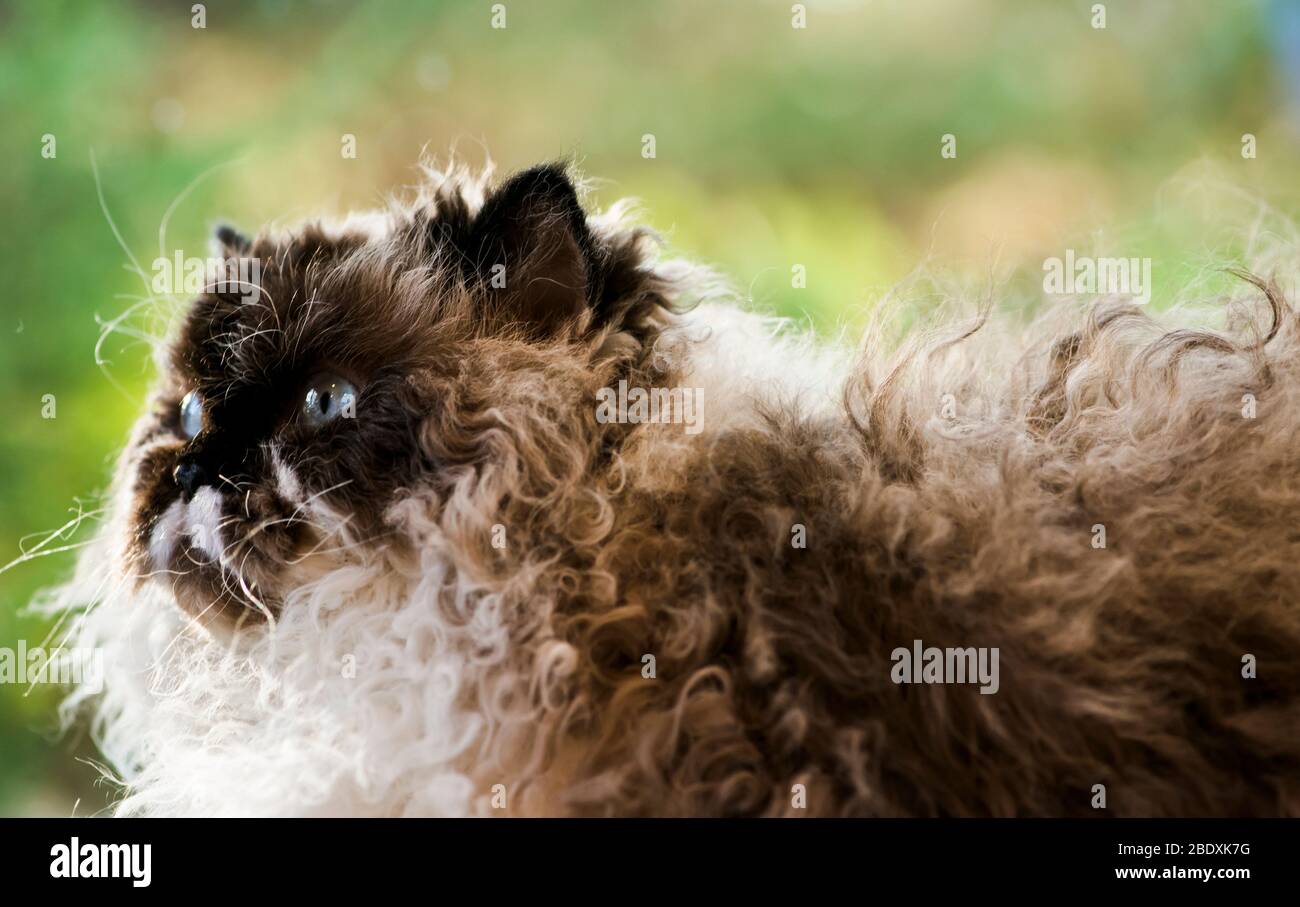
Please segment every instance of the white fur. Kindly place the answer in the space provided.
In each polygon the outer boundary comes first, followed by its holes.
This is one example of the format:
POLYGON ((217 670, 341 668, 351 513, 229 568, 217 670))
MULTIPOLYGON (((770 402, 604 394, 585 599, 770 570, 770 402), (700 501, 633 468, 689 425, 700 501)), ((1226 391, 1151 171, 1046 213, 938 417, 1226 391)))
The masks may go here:
POLYGON ((818 344, 810 332, 795 331, 788 320, 761 316, 724 303, 709 302, 694 309, 661 335, 655 350, 672 364, 681 366, 681 382, 687 386, 703 388, 706 432, 733 429, 754 418, 758 404, 781 405, 799 404, 800 411, 810 414, 825 411, 839 402, 850 351, 831 345, 818 344))
POLYGON ((178 499, 169 506, 155 526, 150 536, 149 553, 154 569, 165 570, 171 559, 176 547, 183 535, 185 524, 185 502, 178 499))
MULTIPOLYGON (((432 603, 452 597, 467 611, 490 610, 488 600, 449 581, 432 552, 423 564, 401 564, 338 553, 359 551, 343 531, 327 569, 293 589, 275 626, 259 625, 222 639, 181 613, 164 584, 150 582, 135 593, 119 574, 111 524, 91 554, 83 559, 75 582, 60 592, 57 606, 91 604, 73 632, 81 643, 104 651, 107 689, 97 711, 95 731, 105 756, 129 788, 118 814, 173 815, 464 815, 477 810, 473 752, 485 732, 480 719, 456 704, 457 696, 483 672, 461 653, 500 644, 499 628, 484 620, 453 629, 432 603)), ((412 507, 404 518, 416 530, 422 516, 412 507)), ((74 710, 88 694, 77 690, 66 707, 74 710)))
POLYGON ((206 486, 199 489, 188 503, 185 510, 185 525, 195 546, 213 563, 222 563, 224 548, 221 537, 222 499, 220 493, 214 488, 206 486))

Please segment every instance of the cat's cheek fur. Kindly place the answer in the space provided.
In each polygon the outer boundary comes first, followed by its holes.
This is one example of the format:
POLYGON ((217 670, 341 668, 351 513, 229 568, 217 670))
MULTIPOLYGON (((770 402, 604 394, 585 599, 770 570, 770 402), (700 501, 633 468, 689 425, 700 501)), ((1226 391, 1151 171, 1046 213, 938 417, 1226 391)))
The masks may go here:
POLYGON ((302 507, 306 501, 301 482, 295 470, 286 462, 277 446, 272 446, 271 451, 272 464, 276 482, 276 489, 283 500, 295 507, 302 507))

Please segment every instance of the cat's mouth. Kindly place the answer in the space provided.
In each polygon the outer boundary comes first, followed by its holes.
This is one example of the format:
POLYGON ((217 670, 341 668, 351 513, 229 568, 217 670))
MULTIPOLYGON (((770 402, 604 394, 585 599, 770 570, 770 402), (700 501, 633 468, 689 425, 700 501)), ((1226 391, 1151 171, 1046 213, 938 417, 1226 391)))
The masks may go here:
POLYGON ((169 586, 183 610, 202 618, 224 614, 232 610, 257 612, 269 617, 279 608, 267 581, 266 554, 255 542, 256 531, 250 532, 246 521, 227 511, 222 494, 211 487, 203 487, 188 499, 177 497, 162 513, 149 532, 147 553, 148 577, 169 586))

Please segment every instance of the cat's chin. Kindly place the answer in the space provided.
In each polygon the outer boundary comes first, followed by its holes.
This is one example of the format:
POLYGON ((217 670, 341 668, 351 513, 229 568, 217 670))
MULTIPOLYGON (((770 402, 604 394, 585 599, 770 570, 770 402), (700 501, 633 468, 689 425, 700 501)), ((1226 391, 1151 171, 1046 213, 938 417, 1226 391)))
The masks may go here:
POLYGON ((230 573, 218 566, 206 565, 201 567, 195 567, 164 579, 179 609, 203 622, 226 623, 231 621, 258 620, 274 615, 279 603, 266 593, 256 581, 246 579, 230 573))

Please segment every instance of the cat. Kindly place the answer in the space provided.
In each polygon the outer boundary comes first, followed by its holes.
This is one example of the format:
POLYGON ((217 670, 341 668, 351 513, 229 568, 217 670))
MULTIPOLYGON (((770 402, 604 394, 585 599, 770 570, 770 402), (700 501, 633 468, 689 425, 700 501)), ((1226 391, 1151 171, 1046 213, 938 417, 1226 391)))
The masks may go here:
POLYGON ((1042 342, 989 314, 887 343, 887 308, 855 349, 746 310, 709 269, 661 257, 658 239, 623 206, 589 214, 569 168, 548 163, 494 184, 487 173, 430 169, 417 197, 368 214, 250 237, 224 226, 215 235, 221 258, 259 263, 256 294, 204 293, 190 303, 159 359, 158 384, 121 457, 102 531, 51 605, 76 613, 70 640, 105 651, 105 692, 73 691, 64 715, 84 715, 122 786, 119 815, 891 816, 1300 815, 1300 477, 1300 323, 1275 284, 1250 276, 1233 331, 1168 330, 1123 299, 1105 299, 1042 342), (950 675, 976 663, 997 678, 950 675))

